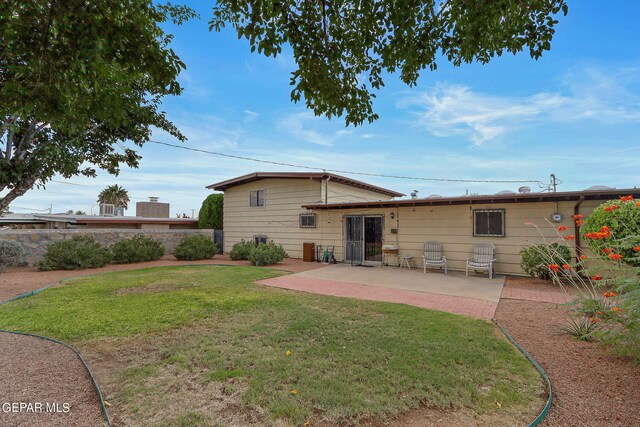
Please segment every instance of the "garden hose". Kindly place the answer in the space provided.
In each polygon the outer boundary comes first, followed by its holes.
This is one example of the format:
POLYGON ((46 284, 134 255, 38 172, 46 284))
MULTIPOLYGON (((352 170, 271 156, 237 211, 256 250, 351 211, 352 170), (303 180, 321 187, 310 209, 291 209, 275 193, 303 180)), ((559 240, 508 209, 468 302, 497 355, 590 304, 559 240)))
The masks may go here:
POLYGON ((102 411, 104 415, 108 427, 111 427, 111 422, 108 414, 106 408, 104 400, 100 389, 96 381, 92 372, 87 364, 83 358, 77 350, 69 345, 61 341, 48 337, 32 334, 19 332, 0 329, 0 333, 6 333, 25 336, 35 337, 41 339, 50 341, 63 346, 73 351, 79 359, 89 374, 94 386, 100 401, 102 411))
POLYGON ((545 406, 538 416, 527 427, 534 427, 540 424, 542 421, 548 414, 551 408, 553 401, 552 385, 548 376, 544 370, 530 354, 506 331, 498 321, 494 317, 493 321, 507 338, 511 342, 515 345, 518 350, 523 354, 538 371, 546 383, 548 391, 548 398, 545 406))

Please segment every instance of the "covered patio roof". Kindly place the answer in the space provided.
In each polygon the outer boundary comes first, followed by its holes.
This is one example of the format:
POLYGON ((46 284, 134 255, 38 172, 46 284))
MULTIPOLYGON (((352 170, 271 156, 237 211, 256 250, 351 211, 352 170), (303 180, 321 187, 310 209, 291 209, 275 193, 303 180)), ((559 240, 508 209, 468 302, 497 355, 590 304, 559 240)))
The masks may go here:
POLYGON ((446 197, 435 197, 387 201, 354 202, 348 203, 313 204, 301 206, 307 209, 344 209, 381 207, 379 208, 410 206, 468 205, 479 204, 510 203, 543 202, 577 201, 586 200, 608 200, 630 195, 636 198, 640 198, 640 189, 636 188, 626 189, 586 190, 580 191, 534 193, 501 193, 489 195, 446 197))

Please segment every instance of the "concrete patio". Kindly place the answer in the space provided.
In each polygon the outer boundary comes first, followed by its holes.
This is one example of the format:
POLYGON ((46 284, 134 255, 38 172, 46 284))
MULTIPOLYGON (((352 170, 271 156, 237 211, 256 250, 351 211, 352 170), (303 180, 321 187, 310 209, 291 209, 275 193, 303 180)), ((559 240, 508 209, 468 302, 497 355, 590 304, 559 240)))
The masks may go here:
POLYGON ((437 270, 428 269, 426 275, 420 267, 411 269, 394 267, 373 267, 351 266, 347 264, 334 264, 327 267, 308 271, 297 274, 297 276, 387 288, 455 296, 498 302, 501 295, 505 280, 505 276, 497 275, 490 280, 487 275, 479 275, 471 274, 467 278, 464 273, 449 271, 447 275, 437 270))
POLYGON ((458 272, 451 272, 447 275, 436 271, 428 271, 425 275, 421 269, 401 269, 394 267, 353 267, 347 264, 338 264, 295 274, 258 281, 259 284, 293 290, 335 296, 406 304, 429 309, 433 309, 485 319, 493 318, 505 281, 505 276, 497 276, 490 280, 485 276, 466 277, 458 272))

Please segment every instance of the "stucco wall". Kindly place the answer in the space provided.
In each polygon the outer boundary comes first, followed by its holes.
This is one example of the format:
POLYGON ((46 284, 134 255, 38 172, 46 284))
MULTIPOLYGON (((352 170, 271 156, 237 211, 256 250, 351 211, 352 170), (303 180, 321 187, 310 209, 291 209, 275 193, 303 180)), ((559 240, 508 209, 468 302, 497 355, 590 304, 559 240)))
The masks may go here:
POLYGON ((48 245, 53 242, 71 239, 74 235, 91 235, 101 244, 111 245, 121 240, 127 239, 137 234, 141 234, 161 241, 167 253, 171 253, 183 237, 195 234, 205 234, 213 239, 214 230, 146 230, 98 229, 60 229, 56 230, 16 230, 0 231, 0 239, 16 241, 22 245, 25 255, 23 262, 29 265, 36 265, 42 258, 48 245))

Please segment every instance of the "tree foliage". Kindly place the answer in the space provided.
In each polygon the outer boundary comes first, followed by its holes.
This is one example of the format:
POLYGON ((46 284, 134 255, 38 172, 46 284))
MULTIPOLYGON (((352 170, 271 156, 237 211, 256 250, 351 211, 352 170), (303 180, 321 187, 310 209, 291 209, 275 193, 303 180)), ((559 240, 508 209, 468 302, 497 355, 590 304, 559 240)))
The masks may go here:
POLYGON ((0 210, 35 185, 43 185, 57 173, 67 178, 77 175, 95 176, 97 167, 117 175, 122 165, 136 167, 140 158, 134 148, 148 141, 153 126, 183 140, 183 136, 159 108, 163 96, 180 94, 182 90, 176 79, 179 73, 185 66, 170 47, 172 36, 163 31, 161 24, 170 18, 178 24, 194 15, 190 9, 182 6, 157 5, 147 0, 125 0, 116 2, 105 0, 25 1, 5 0, 0 3, 0 139, 0 192, 7 192, 0 200, 0 210), (132 141, 133 148, 122 145, 122 141, 132 141))
POLYGON ((99 193, 98 197, 97 202, 103 204, 112 204, 116 207, 122 207, 127 209, 130 198, 127 190, 120 186, 116 184, 108 186, 99 193))
POLYGON ((224 194, 211 194, 204 200, 199 212, 198 223, 199 228, 212 229, 218 230, 223 229, 223 210, 224 194))
POLYGON ((446 60, 456 66, 477 61, 484 64, 506 52, 515 54, 527 48, 532 58, 537 59, 550 48, 558 13, 567 13, 566 0, 494 0, 490 1, 446 0, 403 1, 391 0, 324 0, 312 1, 290 0, 270 0, 258 2, 243 0, 217 0, 209 27, 219 31, 228 23, 236 30, 238 37, 249 40, 251 51, 274 57, 282 52, 283 45, 290 45, 298 68, 291 73, 291 99, 297 102, 304 98, 306 104, 316 115, 345 116, 346 123, 356 125, 377 119, 372 107, 373 92, 384 86, 383 72, 399 72, 401 80, 409 86, 415 85, 421 71, 425 69, 436 70, 439 61, 446 60))

